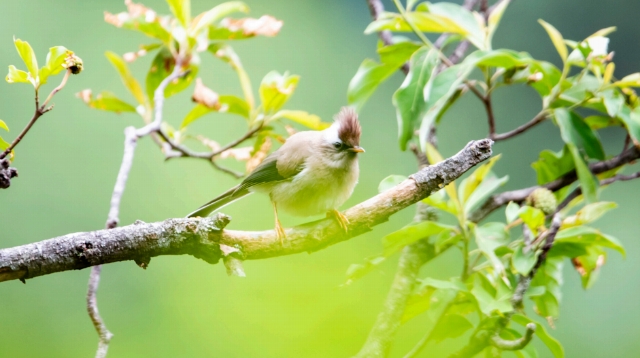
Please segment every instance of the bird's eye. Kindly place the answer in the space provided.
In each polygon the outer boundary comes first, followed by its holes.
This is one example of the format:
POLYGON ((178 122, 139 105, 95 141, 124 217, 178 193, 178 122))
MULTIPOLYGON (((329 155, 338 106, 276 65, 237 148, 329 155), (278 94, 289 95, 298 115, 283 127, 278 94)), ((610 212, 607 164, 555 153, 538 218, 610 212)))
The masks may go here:
POLYGON ((343 147, 343 143, 339 142, 334 142, 333 144, 334 148, 339 149, 341 149, 343 147))

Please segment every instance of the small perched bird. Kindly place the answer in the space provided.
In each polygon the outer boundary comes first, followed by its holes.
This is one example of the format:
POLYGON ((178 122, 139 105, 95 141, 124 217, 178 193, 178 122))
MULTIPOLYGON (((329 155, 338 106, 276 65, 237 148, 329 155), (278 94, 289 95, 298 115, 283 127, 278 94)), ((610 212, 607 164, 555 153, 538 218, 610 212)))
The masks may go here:
POLYGON ((277 150, 265 158, 263 162, 238 185, 230 189, 187 216, 190 217, 203 217, 224 206, 253 192, 265 193, 269 195, 275 215, 275 230, 278 238, 282 241, 286 236, 278 217, 278 208, 298 216, 308 216, 324 213, 335 218, 343 229, 347 230, 348 219, 337 210, 351 195, 358 180, 359 170, 357 154, 365 151, 360 145, 361 127, 354 109, 343 107, 330 127, 321 131, 305 131, 294 134, 277 150))

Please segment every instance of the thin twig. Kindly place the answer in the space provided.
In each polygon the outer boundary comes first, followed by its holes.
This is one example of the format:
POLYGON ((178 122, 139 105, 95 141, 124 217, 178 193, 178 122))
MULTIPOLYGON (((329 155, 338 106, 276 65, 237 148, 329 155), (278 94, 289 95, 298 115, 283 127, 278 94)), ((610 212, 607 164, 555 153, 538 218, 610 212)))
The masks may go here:
POLYGON ((52 90, 40 108, 42 109, 46 108, 47 105, 56 93, 63 89, 68 79, 72 73, 72 69, 67 69, 67 70, 61 82, 57 87, 52 90))
MULTIPOLYGON (((490 118, 490 138, 495 141, 499 141, 507 139, 515 136, 531 128, 544 121, 548 116, 548 111, 543 111, 539 112, 535 117, 528 122, 508 132, 500 134, 496 134, 491 131, 491 125, 493 121, 493 113, 491 107, 491 103, 490 101, 487 103, 485 103, 485 108, 487 109, 487 113, 490 118)), ((495 131, 495 128, 492 130, 495 131)))
MULTIPOLYGON (((617 181, 627 181, 635 179, 640 178, 640 172, 638 172, 628 175, 623 175, 621 174, 599 181, 599 185, 603 186, 611 184, 617 181)), ((566 196, 562 202, 558 205, 557 210, 561 210, 567 206, 571 201, 577 197, 582 194, 582 188, 580 187, 575 188, 570 194, 566 196)))
POLYGON ((88 284, 87 301, 87 309, 91 320, 99 336, 99 342, 95 357, 98 358, 102 358, 106 357, 111 339, 112 339, 113 335, 107 328, 98 310, 96 293, 99 285, 101 270, 101 265, 92 267, 88 284))
POLYGON ((502 350, 509 350, 513 351, 517 350, 521 350, 527 346, 531 340, 535 332, 536 326, 534 323, 527 323, 525 334, 521 337, 517 339, 513 340, 506 340, 497 335, 493 336, 490 341, 492 345, 502 350))

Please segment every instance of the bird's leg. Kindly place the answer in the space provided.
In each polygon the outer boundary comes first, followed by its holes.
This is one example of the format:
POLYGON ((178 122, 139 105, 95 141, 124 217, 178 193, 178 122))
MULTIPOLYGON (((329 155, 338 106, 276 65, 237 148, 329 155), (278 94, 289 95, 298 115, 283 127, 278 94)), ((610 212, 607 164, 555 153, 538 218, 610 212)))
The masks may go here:
POLYGON ((348 230, 349 221, 347 217, 343 215, 340 211, 333 209, 327 212, 327 217, 333 217, 344 231, 347 232, 348 230))
POLYGON ((271 200, 272 205, 273 207, 275 219, 275 230, 277 238, 280 240, 281 246, 283 243, 283 241, 286 237, 285 231, 280 222, 278 216, 277 206, 275 201, 271 200))

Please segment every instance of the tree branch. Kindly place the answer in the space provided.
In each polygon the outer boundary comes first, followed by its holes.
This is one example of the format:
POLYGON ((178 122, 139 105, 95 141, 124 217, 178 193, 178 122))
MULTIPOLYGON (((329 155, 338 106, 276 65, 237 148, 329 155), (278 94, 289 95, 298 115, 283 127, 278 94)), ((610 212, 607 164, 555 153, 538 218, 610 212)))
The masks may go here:
MULTIPOLYGON (((575 170, 566 174, 560 178, 540 186, 535 186, 501 193, 495 195, 490 198, 477 210, 470 216, 470 221, 478 222, 483 219, 492 212, 502 206, 512 201, 517 202, 522 202, 532 192, 536 189, 542 187, 546 188, 552 191, 556 191, 564 187, 573 183, 578 178, 575 170)), ((619 155, 610 159, 590 164, 589 169, 594 174, 599 174, 621 166, 640 158, 640 148, 632 147, 619 155)))
POLYGON ((491 102, 490 98, 486 97, 485 96, 485 100, 483 100, 487 113, 489 119, 490 131, 490 139, 495 141, 499 141, 507 139, 515 136, 533 127, 542 122, 547 118, 548 114, 546 111, 542 111, 539 113, 532 119, 528 122, 508 132, 500 134, 495 134, 495 127, 491 102))
POLYGON ((220 244, 239 249, 238 255, 244 260, 254 260, 306 252, 316 251, 370 231, 375 226, 387 220, 389 216, 419 201, 453 181, 475 165, 490 157, 492 141, 486 139, 471 142, 457 154, 435 165, 422 169, 395 187, 348 209, 344 214, 349 220, 348 231, 344 232, 335 220, 327 219, 309 223, 285 230, 287 239, 281 244, 274 231, 251 232, 222 230, 229 218, 221 214, 213 218, 170 219, 163 222, 147 224, 140 223, 113 229, 71 234, 35 243, 0 250, 0 281, 27 279, 62 271, 75 270, 97 265, 128 260, 139 260, 144 262, 155 256, 188 254, 215 264, 220 258, 220 244))

